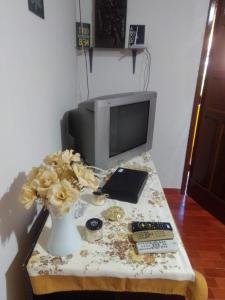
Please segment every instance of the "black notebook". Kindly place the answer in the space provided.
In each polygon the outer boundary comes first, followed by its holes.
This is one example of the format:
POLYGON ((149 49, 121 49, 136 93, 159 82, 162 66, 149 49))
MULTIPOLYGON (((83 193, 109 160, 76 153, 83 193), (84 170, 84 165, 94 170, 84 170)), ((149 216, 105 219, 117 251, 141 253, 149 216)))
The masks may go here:
POLYGON ((143 189, 145 184, 148 177, 148 173, 144 171, 122 168, 118 168, 113 174, 110 178, 105 184, 102 189, 102 193, 108 193, 110 198, 128 202, 133 203, 137 203, 140 195, 143 189))

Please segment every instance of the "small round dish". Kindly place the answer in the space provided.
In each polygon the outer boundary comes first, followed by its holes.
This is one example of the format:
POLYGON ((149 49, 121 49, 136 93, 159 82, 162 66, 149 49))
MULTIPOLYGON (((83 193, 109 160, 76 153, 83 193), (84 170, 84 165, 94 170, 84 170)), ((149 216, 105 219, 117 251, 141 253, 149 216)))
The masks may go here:
POLYGON ((106 201, 107 194, 105 194, 98 192, 93 192, 92 199, 91 198, 91 203, 96 206, 101 206, 105 204, 105 199, 106 201))

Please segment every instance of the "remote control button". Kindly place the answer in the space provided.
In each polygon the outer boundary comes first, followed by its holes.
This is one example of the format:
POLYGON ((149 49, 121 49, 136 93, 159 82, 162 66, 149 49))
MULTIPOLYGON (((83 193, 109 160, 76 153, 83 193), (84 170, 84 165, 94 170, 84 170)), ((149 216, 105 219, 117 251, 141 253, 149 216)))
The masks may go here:
POLYGON ((172 231, 158 230, 145 230, 147 231, 142 231, 134 232, 132 236, 133 240, 136 242, 152 241, 157 240, 162 240, 173 239, 174 235, 172 231))
POLYGON ((140 242, 136 243, 136 246, 138 254, 155 253, 162 253, 175 252, 178 250, 178 246, 175 240, 162 240, 158 241, 140 242))
POLYGON ((164 222, 132 222, 131 228, 132 226, 132 232, 142 231, 147 230, 172 230, 172 227, 170 223, 164 222))

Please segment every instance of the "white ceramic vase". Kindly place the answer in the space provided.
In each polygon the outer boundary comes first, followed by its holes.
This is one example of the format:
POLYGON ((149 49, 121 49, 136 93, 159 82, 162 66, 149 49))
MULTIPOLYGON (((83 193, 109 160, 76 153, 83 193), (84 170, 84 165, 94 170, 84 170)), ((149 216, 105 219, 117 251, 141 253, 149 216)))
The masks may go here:
POLYGON ((74 222, 74 205, 70 208, 69 212, 64 214, 60 216, 60 215, 55 214, 53 209, 49 207, 50 216, 51 214, 52 225, 48 239, 47 244, 47 249, 50 254, 56 256, 65 256, 73 253, 80 248, 81 241, 81 237, 77 228, 74 222))

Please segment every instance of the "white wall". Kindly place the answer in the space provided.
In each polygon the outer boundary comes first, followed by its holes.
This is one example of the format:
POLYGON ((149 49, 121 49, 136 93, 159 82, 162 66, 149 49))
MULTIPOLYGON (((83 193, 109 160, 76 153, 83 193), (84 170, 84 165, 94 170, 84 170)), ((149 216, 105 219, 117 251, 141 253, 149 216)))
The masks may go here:
MULTIPOLYGON (((163 187, 180 188, 192 107, 199 63, 205 26, 209 0, 172 0, 168 1, 162 0, 128 0, 127 23, 127 33, 131 24, 146 24, 146 41, 152 56, 150 89, 158 92, 156 118, 152 153, 163 187)), ((144 54, 140 54, 137 58, 136 71, 135 75, 132 74, 132 63, 129 51, 103 51, 95 50, 93 64, 93 73, 89 75, 90 85, 90 97, 118 92, 135 91, 142 89, 143 85, 144 54)), ((86 90, 83 56, 79 56, 78 64, 79 70, 78 99, 85 99, 87 95, 86 90)), ((91 22, 92 9, 90 0, 81 0, 83 21, 91 22)), ((77 10, 77 18, 79 21, 79 15, 77 10)))
POLYGON ((76 66, 75 39, 75 1, 71 0, 63 1, 59 0, 49 1, 45 0, 45 20, 40 18, 28 11, 28 0, 16 1, 1 0, 0 5, 0 105, 0 139, 1 143, 0 152, 1 165, 0 170, 0 291, 0 300, 26 300, 20 266, 22 258, 21 251, 29 243, 28 226, 32 221, 36 210, 26 211, 18 202, 18 194, 25 177, 25 173, 34 165, 38 165, 46 154, 61 148, 60 121, 65 111, 74 107, 75 95, 75 70, 76 66))

